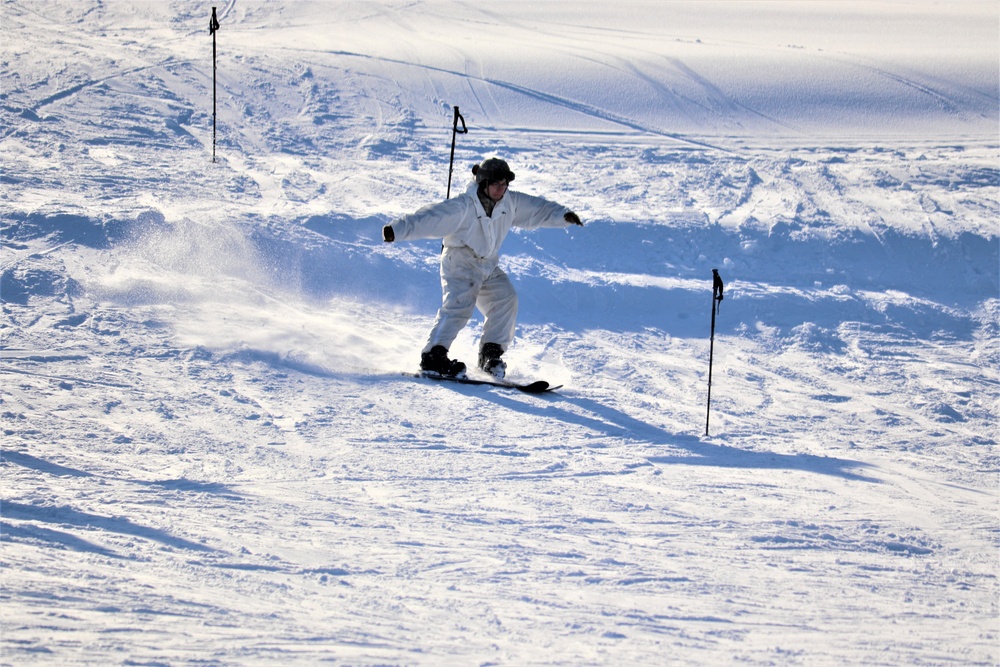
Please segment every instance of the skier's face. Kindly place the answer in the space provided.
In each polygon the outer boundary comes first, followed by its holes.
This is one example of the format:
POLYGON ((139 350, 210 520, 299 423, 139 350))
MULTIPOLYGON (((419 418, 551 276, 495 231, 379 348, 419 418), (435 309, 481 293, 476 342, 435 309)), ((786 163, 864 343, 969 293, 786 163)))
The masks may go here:
POLYGON ((490 183, 487 187, 487 194, 492 201, 497 202, 502 199, 507 190, 508 182, 505 180, 490 183))

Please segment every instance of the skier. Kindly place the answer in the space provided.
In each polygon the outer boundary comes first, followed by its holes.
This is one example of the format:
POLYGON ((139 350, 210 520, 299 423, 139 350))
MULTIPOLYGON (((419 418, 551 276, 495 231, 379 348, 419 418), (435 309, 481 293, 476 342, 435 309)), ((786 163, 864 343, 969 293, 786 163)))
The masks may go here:
POLYGON ((505 160, 491 157, 472 167, 474 179, 465 192, 456 198, 425 206, 414 213, 399 218, 383 228, 384 242, 437 238, 443 239, 440 274, 443 294, 443 302, 421 355, 421 370, 451 377, 465 377, 466 364, 447 358, 448 349, 477 307, 485 317, 478 362, 479 368, 499 380, 505 377, 506 362, 501 358, 514 338, 518 302, 516 293, 507 275, 499 266, 499 248, 512 226, 529 229, 583 224, 575 213, 563 206, 539 197, 507 190, 515 177, 505 160))

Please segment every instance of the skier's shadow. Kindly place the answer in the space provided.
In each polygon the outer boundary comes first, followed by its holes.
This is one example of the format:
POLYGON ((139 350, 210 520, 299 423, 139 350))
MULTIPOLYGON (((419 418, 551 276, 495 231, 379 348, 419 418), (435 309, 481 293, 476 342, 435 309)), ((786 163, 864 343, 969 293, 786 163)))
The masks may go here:
POLYGON ((834 476, 851 480, 879 483, 878 479, 860 474, 859 470, 870 467, 863 462, 846 459, 805 454, 785 454, 763 451, 750 451, 706 440, 695 435, 672 433, 589 398, 576 395, 554 394, 541 395, 541 401, 521 401, 499 392, 487 392, 487 398, 499 405, 518 413, 525 413, 586 428, 604 437, 632 441, 639 445, 662 446, 671 448, 671 454, 646 456, 647 461, 655 465, 689 465, 724 468, 751 469, 788 469, 834 476))

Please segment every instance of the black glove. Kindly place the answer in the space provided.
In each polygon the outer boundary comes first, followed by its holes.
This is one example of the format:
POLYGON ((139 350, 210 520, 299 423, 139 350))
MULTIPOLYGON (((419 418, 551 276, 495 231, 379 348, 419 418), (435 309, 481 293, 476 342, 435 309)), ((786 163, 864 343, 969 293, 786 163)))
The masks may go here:
POLYGON ((566 222, 580 226, 584 226, 578 215, 571 211, 569 211, 564 215, 564 219, 566 222))
POLYGON ((389 243, 394 242, 395 238, 394 231, 391 225, 387 225, 383 227, 383 240, 389 243))

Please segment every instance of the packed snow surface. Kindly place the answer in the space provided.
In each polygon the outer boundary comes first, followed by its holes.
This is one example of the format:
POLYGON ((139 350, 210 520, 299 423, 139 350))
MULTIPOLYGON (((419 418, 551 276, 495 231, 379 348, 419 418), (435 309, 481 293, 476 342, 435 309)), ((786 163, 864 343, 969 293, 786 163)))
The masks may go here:
MULTIPOLYGON (((5 0, 0 6, 0 126, 2 513, 1 665, 998 665, 998 507, 1000 159, 1000 6, 995 2, 368 2, 231 0, 218 2, 216 156, 213 163, 213 62, 209 4, 185 1, 5 0), (580 214, 585 227, 511 234, 501 261, 521 295, 518 338, 506 355, 512 378, 564 385, 544 396, 412 378, 440 298, 437 242, 382 244, 380 227, 446 195, 456 106, 469 133, 456 135, 452 193, 465 188, 471 164, 498 154, 516 171, 515 188, 565 204, 580 214), (713 267, 727 283, 715 329, 710 422, 706 430, 713 267)), ((458 338, 451 356, 475 361, 480 318, 458 338)))

